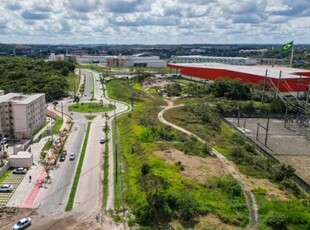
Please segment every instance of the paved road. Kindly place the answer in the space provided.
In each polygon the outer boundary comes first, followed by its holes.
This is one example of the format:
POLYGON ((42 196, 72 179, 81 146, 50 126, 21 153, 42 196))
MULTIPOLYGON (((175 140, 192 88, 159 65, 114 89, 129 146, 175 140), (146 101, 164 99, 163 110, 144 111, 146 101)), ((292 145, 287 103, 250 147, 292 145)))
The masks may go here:
POLYGON ((93 78, 92 73, 93 72, 89 71, 83 69, 82 68, 81 73, 85 75, 85 83, 84 94, 82 100, 84 101, 88 101, 90 100, 92 96, 93 86, 94 82, 93 84, 93 78))
POLYGON ((67 202, 71 188, 71 185, 73 180, 76 167, 78 162, 79 154, 81 149, 86 127, 85 123, 77 122, 74 125, 65 145, 65 148, 69 155, 72 151, 76 154, 76 158, 74 161, 70 161, 67 155, 65 162, 58 162, 59 167, 51 171, 52 184, 48 184, 46 189, 40 191, 39 195, 35 204, 35 207, 39 207, 38 210, 39 213, 45 215, 58 214, 63 212, 67 202))
MULTIPOLYGON (((227 166, 226 167, 234 178, 239 181, 243 190, 244 191, 246 200, 250 214, 250 218, 249 225, 246 229, 257 229, 258 227, 258 207, 255 198, 253 194, 244 181, 243 181, 237 168, 233 166, 233 164, 227 160, 227 158, 220 153, 218 152, 214 149, 212 149, 213 154, 221 161, 223 165, 227 166)), ((200 141, 204 143, 205 143, 205 141, 196 135, 176 125, 165 120, 163 117, 164 112, 170 109, 177 107, 177 106, 173 106, 173 102, 167 100, 165 101, 169 104, 163 110, 158 113, 158 117, 161 122, 174 128, 181 131, 182 132, 195 137, 200 141)), ((182 106, 183 105, 178 105, 178 106, 182 106)))
MULTIPOLYGON (((99 139, 104 136, 102 131, 105 121, 104 113, 99 113, 97 117, 91 123, 91 127, 89 135, 88 143, 83 164, 82 171, 77 191, 73 212, 78 214, 89 215, 99 211, 101 207, 102 189, 102 183, 103 178, 102 173, 103 157, 104 145, 99 144, 99 139)), ((113 103, 116 107, 115 111, 108 112, 109 117, 116 115, 128 110, 128 106, 119 102, 115 102, 103 97, 101 84, 99 80, 99 73, 86 70, 82 70, 87 80, 92 74, 94 83, 94 98, 98 101, 102 100, 104 104, 113 103)), ((114 147, 111 140, 109 143, 109 184, 109 192, 107 204, 108 209, 114 209, 114 162, 113 155, 114 147)), ((74 118, 86 123, 85 114, 74 113, 74 118)), ((111 129, 112 119, 108 119, 108 124, 111 129)), ((112 140, 112 132, 109 132, 109 136, 108 139, 112 140)), ((90 83, 87 87, 91 85, 90 83)))
POLYGON ((83 213, 83 215, 91 214, 100 211, 101 204, 102 190, 102 179, 101 173, 103 162, 103 150, 104 145, 100 144, 99 140, 101 136, 103 136, 102 128, 104 123, 104 119, 100 116, 96 116, 98 117, 92 121, 84 160, 80 178, 75 199, 73 210, 74 213, 83 213))

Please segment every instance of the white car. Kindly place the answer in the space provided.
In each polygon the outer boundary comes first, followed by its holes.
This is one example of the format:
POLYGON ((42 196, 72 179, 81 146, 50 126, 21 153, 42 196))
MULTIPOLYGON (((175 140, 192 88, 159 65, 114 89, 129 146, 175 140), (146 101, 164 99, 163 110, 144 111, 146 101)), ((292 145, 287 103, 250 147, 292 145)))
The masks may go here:
POLYGON ((7 138, 3 138, 0 142, 2 144, 6 144, 8 142, 7 138))
POLYGON ((70 153, 69 160, 72 161, 75 159, 75 153, 70 153))
POLYGON ((6 184, 2 184, 1 186, 0 184, 0 192, 12 192, 13 190, 13 185, 6 184))
POLYGON ((31 218, 29 217, 25 217, 27 218, 23 218, 16 223, 13 227, 13 230, 17 230, 24 229, 26 227, 31 225, 31 218))
POLYGON ((102 144, 105 143, 105 140, 102 136, 100 139, 100 143, 102 144))
POLYGON ((27 169, 25 168, 17 168, 13 170, 13 173, 16 174, 26 174, 27 173, 27 169))

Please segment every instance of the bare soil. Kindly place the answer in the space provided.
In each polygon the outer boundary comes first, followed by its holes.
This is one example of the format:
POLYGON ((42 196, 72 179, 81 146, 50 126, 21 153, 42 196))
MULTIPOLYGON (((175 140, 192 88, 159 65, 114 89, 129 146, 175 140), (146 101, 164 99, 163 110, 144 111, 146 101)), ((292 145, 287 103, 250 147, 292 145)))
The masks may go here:
POLYGON ((22 218, 26 217, 30 217, 32 220, 32 224, 31 229, 43 230, 57 230, 61 229, 76 230, 85 230, 108 229, 114 230, 126 229, 120 225, 116 225, 111 218, 104 214, 100 215, 94 215, 81 218, 82 217, 73 216, 69 213, 62 214, 61 216, 53 217, 43 216, 38 214, 36 210, 32 209, 13 208, 9 208, 5 207, 0 209, 0 230, 6 230, 11 229, 16 222, 22 218))
MULTIPOLYGON (((190 229, 201 230, 237 230, 241 229, 241 228, 223 223, 218 217, 212 214, 208 214, 208 215, 201 217, 199 219, 195 225, 195 226, 190 229)), ((187 227, 183 226, 178 222, 176 221, 174 221, 170 223, 171 228, 174 229, 180 230, 183 229, 188 229, 187 227)))
POLYGON ((265 179, 258 179, 251 177, 246 176, 242 174, 241 173, 242 180, 244 180, 247 185, 251 190, 255 189, 260 188, 264 189, 266 191, 266 195, 267 199, 274 200, 278 200, 285 201, 290 199, 289 195, 286 191, 280 190, 278 186, 277 185, 270 182, 269 180, 265 179))
POLYGON ((184 167, 184 170, 180 172, 185 176, 203 183, 210 177, 215 176, 228 175, 229 173, 227 169, 217 158, 213 157, 208 157, 202 158, 204 157, 194 156, 188 155, 183 152, 176 149, 170 149, 163 151, 156 151, 155 154, 160 157, 166 160, 166 162, 172 164, 177 163, 179 160, 184 167))

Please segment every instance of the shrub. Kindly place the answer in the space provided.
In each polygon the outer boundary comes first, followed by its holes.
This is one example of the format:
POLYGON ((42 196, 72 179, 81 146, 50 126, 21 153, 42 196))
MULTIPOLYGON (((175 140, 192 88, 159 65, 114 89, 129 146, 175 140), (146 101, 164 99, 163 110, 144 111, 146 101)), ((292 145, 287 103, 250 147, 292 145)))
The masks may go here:
POLYGON ((266 224, 272 228, 277 230, 279 229, 283 230, 287 229, 287 218, 284 216, 280 214, 276 213, 272 213, 268 218, 267 217, 266 224))
POLYGON ((281 164, 275 164, 272 168, 272 175, 271 175, 273 180, 277 182, 280 182, 284 180, 284 179, 288 179, 292 177, 294 174, 295 170, 291 165, 281 164))
POLYGON ((133 227, 134 226, 136 222, 135 218, 129 218, 128 222, 128 226, 131 227, 133 227))

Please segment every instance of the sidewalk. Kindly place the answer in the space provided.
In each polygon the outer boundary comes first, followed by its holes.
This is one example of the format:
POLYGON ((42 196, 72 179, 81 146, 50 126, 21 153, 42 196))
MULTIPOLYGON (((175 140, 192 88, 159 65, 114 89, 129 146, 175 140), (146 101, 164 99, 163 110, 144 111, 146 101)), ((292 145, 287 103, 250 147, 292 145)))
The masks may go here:
POLYGON ((36 182, 39 177, 43 169, 42 165, 38 162, 40 159, 40 154, 41 150, 45 144, 49 137, 44 137, 46 138, 43 138, 37 143, 31 145, 31 152, 33 153, 34 163, 32 167, 31 167, 22 181, 9 201, 6 206, 11 207, 23 207, 24 204, 29 193, 35 185, 36 182), (30 174, 32 178, 31 182, 29 182, 29 178, 30 174))
MULTIPOLYGON (((41 188, 45 188, 44 183, 46 176, 46 172, 44 168, 41 163, 39 163, 40 159, 40 155, 41 151, 45 144, 52 136, 48 136, 43 138, 38 142, 31 145, 31 152, 33 155, 33 164, 22 181, 21 182, 6 206, 9 207, 18 207, 31 208, 35 208, 34 205, 41 188), (32 179, 33 180, 29 181, 29 177, 31 175, 32 179)), ((50 149, 47 153, 47 158, 49 162, 53 162, 56 157, 56 152, 54 149, 50 149)), ((69 130, 70 124, 67 124, 67 122, 70 118, 69 116, 64 114, 63 118, 64 122, 60 130, 64 130, 65 129, 69 130)), ((35 139, 49 127, 48 125, 39 132, 38 132, 34 138, 35 139)), ((54 140, 63 139, 58 135, 54 135, 54 140)), ((61 112, 56 111, 52 107, 52 111, 56 112, 61 117, 61 112)))

